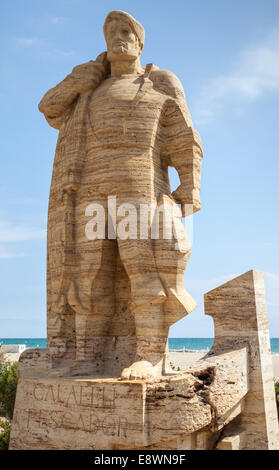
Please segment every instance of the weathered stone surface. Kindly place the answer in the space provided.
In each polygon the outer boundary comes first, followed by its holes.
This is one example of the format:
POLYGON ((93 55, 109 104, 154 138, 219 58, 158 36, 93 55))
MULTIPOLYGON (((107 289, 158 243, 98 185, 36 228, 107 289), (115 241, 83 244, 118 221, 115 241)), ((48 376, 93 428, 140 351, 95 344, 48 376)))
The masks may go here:
POLYGON ((141 381, 124 381, 109 379, 104 379, 24 378, 20 380, 13 426, 10 448, 67 449, 91 449, 138 448, 148 447, 161 442, 173 440, 199 430, 211 422, 211 406, 204 403, 203 397, 194 392, 201 383, 190 374, 183 377, 177 377, 151 384, 141 381))
MULTIPOLYGON (((213 290, 205 295, 205 312, 213 317, 215 329, 215 342, 209 354, 214 356, 222 354, 224 356, 235 355, 240 348, 247 347, 247 359, 243 357, 243 362, 238 365, 239 372, 248 368, 247 381, 247 392, 244 409, 241 415, 241 423, 245 431, 245 437, 242 441, 244 449, 278 449, 279 445, 277 412, 276 407, 269 333, 265 296, 263 273, 252 270, 213 290)), ((231 374, 231 380, 235 380, 235 369, 230 366, 227 369, 228 379, 231 374)), ((229 401, 229 395, 225 395, 229 401)))
POLYGON ((20 375, 10 445, 12 449, 270 449, 278 448, 278 426, 274 396, 267 316, 262 275, 253 270, 206 294, 204 311, 215 319, 215 342, 211 351, 182 374, 174 374, 169 365, 167 341, 169 326, 192 311, 197 304, 184 287, 183 276, 192 250, 181 222, 181 217, 200 210, 200 179, 202 152, 200 137, 193 126, 181 83, 174 74, 150 64, 142 68, 139 61, 144 41, 144 28, 127 13, 116 11, 108 15, 104 27, 108 51, 99 55, 96 60, 78 66, 60 83, 46 93, 38 107, 49 123, 59 131, 49 200, 47 262, 47 349, 26 350, 21 356, 19 364, 20 375), (168 176, 168 166, 177 168, 181 184, 172 194, 168 176), (178 210, 176 203, 183 204, 182 212, 178 210))
POLYGON ((210 355, 205 356, 204 359, 197 362, 190 366, 188 370, 204 381, 207 385, 205 389, 204 394, 207 400, 211 405, 214 412, 215 421, 214 424, 216 430, 223 427, 226 422, 231 420, 235 413, 239 413, 239 407, 242 400, 246 395, 249 388, 248 379, 248 363, 247 365, 248 356, 246 347, 238 350, 210 356, 210 355))
POLYGON ((51 126, 59 129, 50 193, 48 223, 47 308, 49 374, 57 376, 72 375, 112 374, 117 378, 121 373, 124 379, 160 376, 169 369, 168 361, 167 340, 169 327, 196 307, 196 303, 184 288, 183 277, 191 252, 181 221, 181 213, 175 216, 176 224, 169 227, 169 237, 165 235, 163 222, 159 220, 159 214, 143 213, 142 207, 162 207, 165 217, 172 223, 177 202, 189 214, 200 209, 200 179, 202 152, 200 137, 193 126, 181 83, 173 73, 150 64, 142 68, 140 60, 144 39, 144 29, 135 19, 125 12, 116 11, 109 14, 103 27, 108 49, 94 60, 78 66, 59 84, 47 92, 38 106, 51 126), (97 206, 103 212, 104 224, 97 238, 93 235, 89 222, 97 206), (171 192, 168 175, 170 165, 177 169, 181 183, 175 192, 171 192), (124 234, 126 210, 136 211, 136 220, 131 224, 129 238, 124 234), (153 232, 158 216, 158 222, 156 235, 153 232), (146 360, 146 368, 142 367, 142 360, 146 360), (112 238, 109 233, 110 228, 115 234, 112 238), (179 229, 182 237, 176 236, 179 229))
POLYGON ((191 449, 200 448, 212 448, 217 439, 219 430, 241 412, 241 408, 237 406, 247 393, 247 376, 241 366, 234 375, 235 383, 232 379, 234 369, 229 364, 235 364, 247 356, 244 348, 233 357, 211 357, 207 360, 200 361, 193 365, 187 374, 175 375, 151 381, 124 381, 119 379, 59 378, 49 378, 27 377, 21 378, 16 401, 11 448, 110 448, 176 448, 181 445, 191 449), (232 373, 227 377, 227 370, 232 373))
POLYGON ((218 442, 216 448, 218 450, 240 450, 244 448, 245 444, 245 432, 243 428, 234 424, 231 430, 230 431, 230 426, 227 427, 224 433, 223 432, 218 442))
MULTIPOLYGON (((268 365, 271 358, 266 335, 268 331, 257 331, 257 320, 268 327, 264 319, 267 315, 263 305, 263 279, 260 273, 252 271, 208 293, 205 297, 206 314, 211 313, 215 322, 216 336, 213 348, 205 357, 190 366, 187 373, 148 380, 122 380, 118 378, 62 378, 30 376, 32 368, 23 367, 17 395, 11 443, 11 448, 49 448, 166 449, 278 449, 278 425, 276 413, 274 391, 270 386, 271 379, 269 366, 264 373, 259 367, 263 360, 268 365), (222 315, 231 313, 231 335, 222 335, 221 321, 229 322, 222 315), (247 314, 247 330, 239 330, 239 318, 244 318, 247 314), (239 285, 238 295, 234 295, 234 302, 230 297, 231 285, 234 293, 239 285), (261 301, 258 306, 258 293, 261 301), (229 301, 231 306, 226 310, 229 301), (253 331, 253 316, 255 327, 253 331)), ((39 355, 41 351, 35 350, 29 356, 39 355)))

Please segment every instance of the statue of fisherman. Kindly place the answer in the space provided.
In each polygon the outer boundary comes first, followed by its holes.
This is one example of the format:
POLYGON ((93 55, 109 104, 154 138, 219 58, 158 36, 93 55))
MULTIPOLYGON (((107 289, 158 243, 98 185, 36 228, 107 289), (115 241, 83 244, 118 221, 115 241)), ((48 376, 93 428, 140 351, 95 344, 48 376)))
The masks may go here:
POLYGON ((150 234, 141 238, 138 227, 135 236, 128 238, 116 232, 114 237, 107 237, 108 228, 111 224, 109 201, 116 201, 116 227, 121 218, 117 209, 133 206, 140 211, 141 206, 167 201, 171 204, 187 205, 193 213, 200 209, 200 177, 202 150, 199 134, 194 130, 181 83, 173 73, 149 64, 144 68, 139 63, 144 44, 145 34, 143 26, 129 14, 122 11, 111 11, 104 22, 104 34, 108 49, 94 60, 78 66, 59 84, 47 92, 38 106, 50 125, 59 130, 49 201, 47 261, 48 345, 52 361, 51 375, 91 375, 103 373, 106 342, 115 313, 116 286, 119 262, 123 265, 130 286, 128 308, 135 325, 135 353, 132 361, 121 364, 121 379, 147 379, 168 373, 167 348, 168 329, 172 324, 193 310, 196 304, 184 288, 183 275, 191 253, 190 247, 181 246, 176 240, 160 236, 153 240, 150 234), (106 215, 106 236, 88 239, 85 228, 88 222, 88 208, 92 202, 103 208, 106 215), (168 166, 177 169, 181 184, 172 194, 168 176, 168 166))

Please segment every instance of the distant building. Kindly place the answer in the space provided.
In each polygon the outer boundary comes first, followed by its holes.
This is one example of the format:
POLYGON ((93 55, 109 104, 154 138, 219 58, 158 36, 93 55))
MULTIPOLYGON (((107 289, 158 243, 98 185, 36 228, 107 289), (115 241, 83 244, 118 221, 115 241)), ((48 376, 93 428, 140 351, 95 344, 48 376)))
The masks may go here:
POLYGON ((20 354, 26 349, 26 345, 24 344, 7 344, 3 345, 2 343, 1 348, 4 353, 16 353, 20 354))

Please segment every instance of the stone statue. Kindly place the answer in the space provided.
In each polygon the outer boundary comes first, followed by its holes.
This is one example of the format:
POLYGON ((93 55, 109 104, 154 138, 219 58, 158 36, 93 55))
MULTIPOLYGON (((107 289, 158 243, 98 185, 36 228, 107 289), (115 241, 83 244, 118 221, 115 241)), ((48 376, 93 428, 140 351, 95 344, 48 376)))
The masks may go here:
POLYGON ((87 222, 86 209, 91 203, 96 203, 107 209, 110 200, 115 196, 117 213, 116 223, 120 222, 118 207, 132 204, 140 213, 140 206, 162 201, 186 205, 194 212, 200 209, 200 176, 202 153, 200 137, 193 127, 181 84, 173 73, 149 64, 144 68, 139 64, 145 37, 143 26, 130 15, 122 11, 111 11, 105 20, 104 33, 107 45, 107 52, 100 54, 96 60, 78 66, 60 83, 46 93, 39 105, 49 124, 59 130, 49 201, 47 290, 48 308, 48 342, 52 356, 53 370, 49 373, 60 375, 80 375, 106 372, 110 367, 117 375, 122 370, 122 378, 143 378, 164 374, 167 369, 167 339, 169 326, 193 310, 197 304, 184 289, 183 274, 191 252, 190 246, 175 249, 176 239, 152 239, 150 235, 142 239, 137 229, 135 238, 123 239, 117 232, 115 238, 87 239, 85 231, 87 222), (182 184, 171 194, 168 175, 168 166, 176 168, 182 184))
POLYGON ((202 153, 200 139, 192 124, 180 82, 171 72, 160 70, 150 63, 143 69, 139 60, 144 41, 144 28, 126 12, 113 11, 105 18, 104 31, 108 50, 92 61, 74 68, 72 73, 45 95, 39 106, 49 123, 60 131, 57 146, 49 202, 47 295, 48 305, 48 347, 24 350, 19 361, 19 377, 9 449, 131 449, 194 450, 278 449, 278 428, 263 274, 252 270, 205 294, 205 313, 214 318, 215 334, 213 347, 205 356, 180 373, 169 368, 167 341, 169 326, 193 310, 195 302, 184 289, 183 274, 192 249, 181 222, 181 217, 200 209, 199 191, 202 153), (168 166, 176 167, 182 184, 171 194, 168 176, 168 166))

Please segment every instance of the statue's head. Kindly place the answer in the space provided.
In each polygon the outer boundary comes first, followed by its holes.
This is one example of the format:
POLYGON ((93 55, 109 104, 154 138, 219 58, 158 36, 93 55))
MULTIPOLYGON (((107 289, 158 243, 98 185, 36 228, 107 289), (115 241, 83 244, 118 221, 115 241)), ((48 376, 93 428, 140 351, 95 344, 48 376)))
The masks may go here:
POLYGON ((120 10, 116 10, 109 13, 106 18, 103 29, 105 38, 107 45, 107 59, 111 62, 115 60, 134 60, 140 57, 144 44, 145 34, 143 26, 134 18, 129 14, 120 10))

